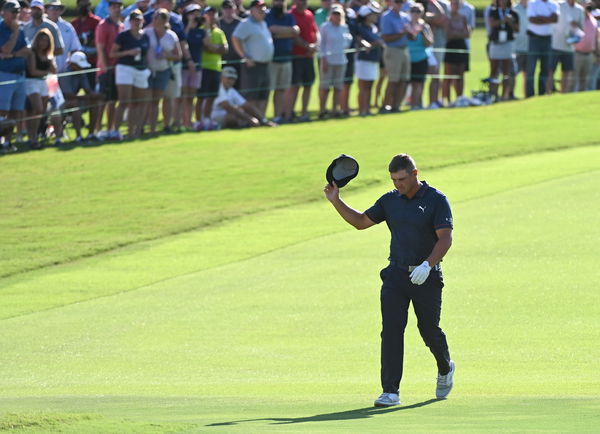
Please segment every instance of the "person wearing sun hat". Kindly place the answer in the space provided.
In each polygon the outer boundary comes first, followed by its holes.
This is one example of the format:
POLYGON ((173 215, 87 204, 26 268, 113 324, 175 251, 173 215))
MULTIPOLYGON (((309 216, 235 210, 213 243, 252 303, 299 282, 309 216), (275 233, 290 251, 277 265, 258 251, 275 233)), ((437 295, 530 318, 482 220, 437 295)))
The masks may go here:
POLYGON ((30 4, 31 12, 31 21, 22 26, 27 41, 30 45, 37 32, 43 28, 47 28, 51 32, 54 42, 54 55, 57 56, 63 54, 64 50, 64 43, 61 34, 57 25, 44 16, 45 8, 44 4, 42 0, 32 0, 30 4))
POLYGON ((359 81, 359 116, 370 116, 370 105, 372 85, 377 80, 379 72, 379 64, 384 43, 378 33, 378 29, 375 24, 377 20, 380 10, 377 5, 370 4, 360 6, 358 13, 358 22, 356 30, 360 43, 362 49, 358 52, 356 64, 356 75, 359 81))

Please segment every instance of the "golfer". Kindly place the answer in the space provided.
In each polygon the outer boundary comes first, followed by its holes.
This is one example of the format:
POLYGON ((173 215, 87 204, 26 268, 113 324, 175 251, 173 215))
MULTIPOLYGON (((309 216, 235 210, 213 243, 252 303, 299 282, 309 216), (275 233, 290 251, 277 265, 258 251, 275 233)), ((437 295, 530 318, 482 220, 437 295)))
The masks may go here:
POLYGON ((400 154, 393 157, 389 165, 390 176, 395 188, 378 199, 372 207, 362 213, 350 207, 340 198, 338 186, 334 183, 325 185, 325 195, 343 219, 357 229, 366 229, 385 220, 391 233, 389 265, 379 273, 383 282, 380 296, 382 319, 381 346, 381 381, 383 392, 373 403, 378 407, 388 407, 400 404, 399 387, 403 372, 404 332, 407 322, 409 305, 411 301, 418 321, 418 329, 424 341, 436 359, 438 370, 436 393, 438 399, 445 398, 452 390, 455 365, 450 358, 446 337, 439 325, 441 309, 443 281, 440 262, 452 244, 452 216, 447 198, 439 191, 418 179, 418 171, 414 161, 409 155, 400 154))

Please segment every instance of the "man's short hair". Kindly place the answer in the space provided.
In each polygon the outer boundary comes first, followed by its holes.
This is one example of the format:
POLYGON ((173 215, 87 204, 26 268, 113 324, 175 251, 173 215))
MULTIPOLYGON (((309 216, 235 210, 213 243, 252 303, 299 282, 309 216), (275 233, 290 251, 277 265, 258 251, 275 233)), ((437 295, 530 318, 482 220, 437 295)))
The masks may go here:
POLYGON ((392 173, 404 170, 410 173, 416 168, 416 164, 412 157, 407 154, 399 154, 394 156, 389 164, 389 172, 392 173))

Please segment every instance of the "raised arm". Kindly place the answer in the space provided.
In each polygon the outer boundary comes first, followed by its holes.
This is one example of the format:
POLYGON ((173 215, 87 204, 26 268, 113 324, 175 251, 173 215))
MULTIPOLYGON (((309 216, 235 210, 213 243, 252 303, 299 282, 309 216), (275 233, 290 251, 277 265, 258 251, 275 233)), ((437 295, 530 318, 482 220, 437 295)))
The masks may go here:
POLYGON ((366 229, 376 224, 363 212, 357 211, 346 204, 339 195, 339 189, 334 181, 333 185, 327 184, 324 188, 325 196, 331 203, 342 218, 348 223, 359 230, 366 229))

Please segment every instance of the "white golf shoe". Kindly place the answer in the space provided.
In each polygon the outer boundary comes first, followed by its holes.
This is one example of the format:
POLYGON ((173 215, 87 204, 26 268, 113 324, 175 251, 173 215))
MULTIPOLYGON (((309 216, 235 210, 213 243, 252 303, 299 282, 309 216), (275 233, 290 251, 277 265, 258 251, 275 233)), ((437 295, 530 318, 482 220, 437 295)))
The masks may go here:
POLYGON ((388 407, 398 405, 400 404, 399 395, 400 394, 392 393, 382 393, 374 402, 374 406, 377 407, 388 407))
POLYGON ((455 363, 452 361, 450 361, 450 370, 447 375, 442 375, 438 374, 437 379, 436 395, 437 399, 441 399, 446 398, 452 389, 453 385, 453 376, 455 372, 455 363))

